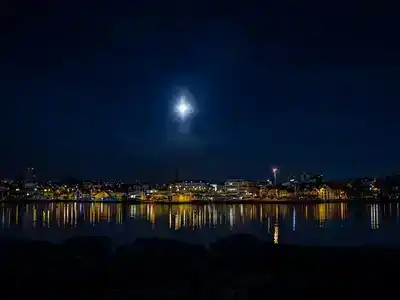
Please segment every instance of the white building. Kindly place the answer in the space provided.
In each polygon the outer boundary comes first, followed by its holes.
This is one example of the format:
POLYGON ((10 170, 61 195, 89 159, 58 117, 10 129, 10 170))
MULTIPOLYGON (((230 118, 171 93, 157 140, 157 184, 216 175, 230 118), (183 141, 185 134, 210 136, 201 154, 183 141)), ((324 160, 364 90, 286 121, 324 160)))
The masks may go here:
POLYGON ((239 195, 244 195, 252 193, 252 191, 256 185, 255 183, 241 179, 232 179, 225 182, 225 189, 226 193, 234 194, 239 195))

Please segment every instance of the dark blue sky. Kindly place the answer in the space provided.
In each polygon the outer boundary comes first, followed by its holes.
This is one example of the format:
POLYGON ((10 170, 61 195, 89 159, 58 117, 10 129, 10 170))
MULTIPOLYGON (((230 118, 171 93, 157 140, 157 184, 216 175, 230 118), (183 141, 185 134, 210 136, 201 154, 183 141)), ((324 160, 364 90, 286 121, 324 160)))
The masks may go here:
POLYGON ((175 167, 179 167, 181 178, 222 179, 230 177, 268 178, 274 165, 282 168, 282 175, 304 171, 321 172, 332 178, 365 175, 379 175, 398 171, 400 167, 398 134, 399 62, 398 22, 393 8, 369 5, 367 0, 362 7, 348 1, 345 6, 335 6, 295 4, 261 1, 226 2, 218 1, 148 1, 140 5, 138 1, 109 1, 108 5, 87 1, 72 1, 67 5, 22 1, 3 6, 1 13, 1 116, 2 140, 0 154, 0 172, 5 175, 15 175, 28 165, 34 165, 43 179, 68 176, 114 179, 170 180, 174 178, 175 167), (180 133, 171 115, 171 100, 178 87, 187 87, 196 99, 198 112, 190 123, 189 133, 180 133))

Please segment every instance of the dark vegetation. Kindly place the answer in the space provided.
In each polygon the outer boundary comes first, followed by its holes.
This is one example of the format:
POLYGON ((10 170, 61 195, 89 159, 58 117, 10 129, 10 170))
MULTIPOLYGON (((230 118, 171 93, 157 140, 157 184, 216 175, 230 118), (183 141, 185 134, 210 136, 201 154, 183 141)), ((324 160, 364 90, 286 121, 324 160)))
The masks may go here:
POLYGON ((347 248, 325 248, 277 245, 262 242, 254 237, 245 235, 238 235, 217 241, 207 249, 201 246, 186 244, 173 240, 151 239, 138 239, 132 244, 113 250, 111 239, 104 237, 92 237, 72 239, 61 245, 44 242, 6 240, 2 240, 0 245, 2 261, 2 292, 5 298, 9 294, 15 298, 26 296, 39 297, 43 299, 67 298, 104 299, 311 299, 354 297, 379 297, 396 296, 399 253, 398 249, 385 249, 369 247, 347 248))

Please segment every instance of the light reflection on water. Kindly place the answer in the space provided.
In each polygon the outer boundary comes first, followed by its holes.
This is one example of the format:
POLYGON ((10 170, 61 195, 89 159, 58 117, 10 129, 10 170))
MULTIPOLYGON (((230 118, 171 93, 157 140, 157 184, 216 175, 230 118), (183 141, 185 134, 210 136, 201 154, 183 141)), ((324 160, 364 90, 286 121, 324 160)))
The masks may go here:
POLYGON ((235 233, 248 233, 275 243, 326 245, 345 245, 380 244, 400 246, 400 239, 398 239, 400 208, 398 203, 371 204, 352 206, 346 203, 297 205, 275 204, 254 205, 250 204, 214 205, 155 205, 149 204, 133 205, 98 203, 44 203, 20 205, 0 203, 1 225, 0 236, 8 236, 47 240, 60 242, 77 235, 107 235, 112 237, 117 244, 131 243, 137 237, 157 236, 178 239, 190 242, 207 244, 221 237, 235 233))

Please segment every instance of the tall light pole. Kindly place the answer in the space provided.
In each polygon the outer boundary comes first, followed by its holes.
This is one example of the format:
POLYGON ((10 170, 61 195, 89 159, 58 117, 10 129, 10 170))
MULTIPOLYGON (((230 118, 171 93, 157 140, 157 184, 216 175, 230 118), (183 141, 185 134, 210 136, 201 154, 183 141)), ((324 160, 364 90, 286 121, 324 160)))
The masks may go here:
POLYGON ((278 185, 277 184, 277 175, 278 169, 277 168, 273 168, 272 170, 274 178, 274 186, 278 185))

